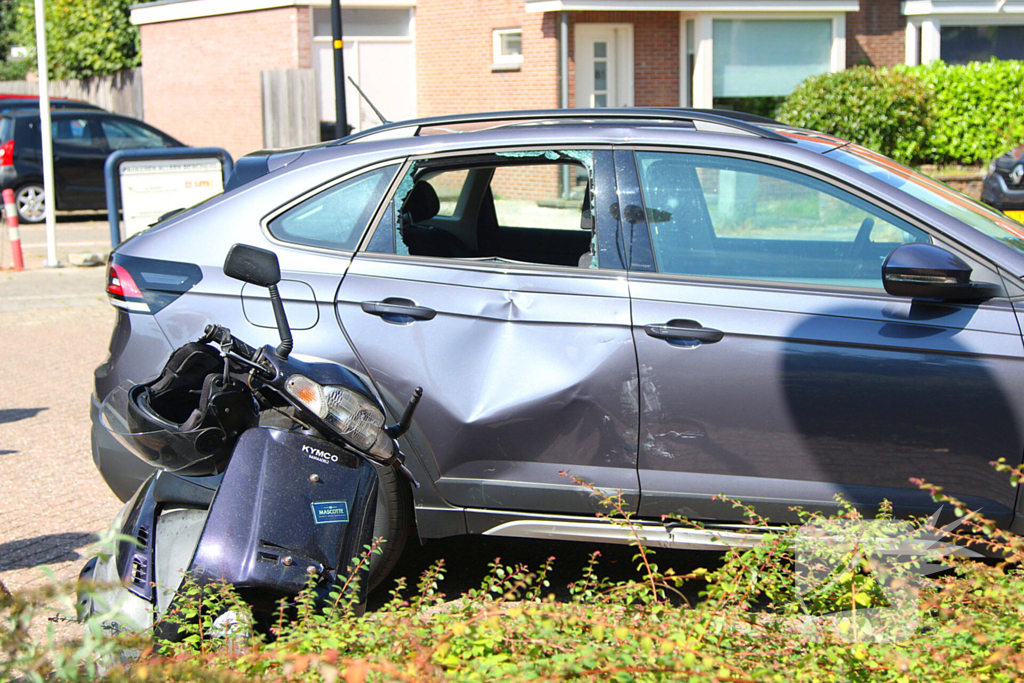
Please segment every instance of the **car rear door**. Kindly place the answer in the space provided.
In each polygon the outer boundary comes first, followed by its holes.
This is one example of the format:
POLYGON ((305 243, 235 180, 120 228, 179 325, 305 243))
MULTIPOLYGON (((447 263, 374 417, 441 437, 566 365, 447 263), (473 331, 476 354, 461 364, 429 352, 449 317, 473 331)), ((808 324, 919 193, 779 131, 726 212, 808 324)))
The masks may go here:
POLYGON ((598 505, 590 494, 563 474, 571 473, 602 489, 621 490, 630 506, 637 502, 637 371, 624 266, 616 241, 618 226, 609 208, 617 201, 611 151, 544 150, 411 161, 393 198, 348 269, 337 296, 338 321, 396 416, 417 385, 425 391, 405 447, 417 455, 441 496, 451 505, 494 510, 592 512, 598 505), (560 175, 573 185, 578 197, 567 200, 559 189, 560 175))
MULTIPOLYGON (((719 493, 744 501, 778 521, 796 521, 790 505, 834 510, 836 494, 869 510, 888 499, 899 514, 924 513, 936 506, 910 479, 919 478, 940 486, 996 519, 1009 520, 1016 492, 988 463, 996 458, 1021 461, 1024 371, 1020 331, 1007 298, 969 304, 916 301, 888 296, 881 287, 880 266, 885 256, 900 243, 941 239, 846 190, 811 174, 755 159, 659 151, 637 151, 635 165, 623 165, 619 185, 641 181, 651 244, 633 250, 634 265, 629 274, 641 387, 640 472, 642 515, 680 514, 700 518, 740 517, 729 503, 711 500, 719 493)), ((998 272, 961 252, 974 266, 976 279, 999 282, 998 272)))
POLYGON ((105 204, 103 168, 109 149, 96 116, 89 114, 55 115, 51 124, 53 140, 54 170, 59 198, 59 209, 101 209, 105 204))

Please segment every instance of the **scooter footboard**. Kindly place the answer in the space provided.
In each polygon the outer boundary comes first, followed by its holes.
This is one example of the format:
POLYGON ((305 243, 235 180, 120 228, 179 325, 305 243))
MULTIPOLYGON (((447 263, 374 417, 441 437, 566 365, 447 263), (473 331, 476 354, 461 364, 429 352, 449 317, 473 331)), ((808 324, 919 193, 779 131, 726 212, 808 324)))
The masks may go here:
MULTIPOLYGON (((371 542, 378 484, 377 472, 370 463, 326 441, 302 434, 267 428, 255 428, 241 434, 211 509, 189 572, 200 585, 223 580, 248 593, 256 592, 271 597, 297 594, 313 574, 321 587, 344 579, 353 560, 371 542)), ((364 568, 359 585, 366 591, 366 572, 364 568)))

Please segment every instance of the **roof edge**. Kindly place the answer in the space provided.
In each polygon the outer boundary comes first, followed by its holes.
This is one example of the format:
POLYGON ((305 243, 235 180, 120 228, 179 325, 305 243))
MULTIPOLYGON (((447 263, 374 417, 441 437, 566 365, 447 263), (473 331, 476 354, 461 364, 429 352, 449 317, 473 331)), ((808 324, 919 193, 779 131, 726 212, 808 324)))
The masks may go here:
MULTIPOLYGON (((155 2, 131 6, 131 22, 135 25, 142 25, 247 12, 298 6, 330 7, 330 0, 160 0, 155 2)), ((345 0, 345 7, 411 8, 416 6, 416 0, 345 0)))
POLYGON ((530 12, 573 11, 595 10, 600 11, 673 11, 731 13, 735 12, 756 13, 834 13, 857 12, 860 8, 859 0, 525 0, 525 11, 530 12))

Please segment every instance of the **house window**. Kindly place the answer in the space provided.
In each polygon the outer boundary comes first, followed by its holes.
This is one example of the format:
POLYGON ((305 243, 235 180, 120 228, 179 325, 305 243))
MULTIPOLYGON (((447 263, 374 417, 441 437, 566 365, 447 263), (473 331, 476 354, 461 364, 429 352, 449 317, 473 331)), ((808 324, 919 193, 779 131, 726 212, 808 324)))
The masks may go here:
POLYGON ((513 29, 498 29, 493 31, 493 59, 492 70, 515 69, 523 63, 522 48, 522 28, 513 29))
POLYGON ((801 20, 716 19, 713 23, 713 94, 715 107, 733 108, 769 116, 777 105, 807 77, 830 71, 833 36, 832 19, 801 20))
POLYGON ((1024 60, 1024 25, 952 26, 942 25, 941 29, 940 58, 948 64, 966 64, 973 61, 986 62, 993 57, 1003 60, 1024 60))

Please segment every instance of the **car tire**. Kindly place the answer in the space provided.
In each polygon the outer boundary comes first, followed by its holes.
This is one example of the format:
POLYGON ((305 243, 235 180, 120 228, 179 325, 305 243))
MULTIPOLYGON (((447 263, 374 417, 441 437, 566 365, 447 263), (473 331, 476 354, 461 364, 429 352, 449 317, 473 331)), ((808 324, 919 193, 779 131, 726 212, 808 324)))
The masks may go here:
POLYGON ((378 467, 379 482, 377 507, 374 525, 373 537, 384 539, 380 554, 375 554, 370 558, 369 577, 369 590, 373 590, 385 581, 399 560, 414 523, 411 493, 407 484, 392 467, 378 467))
POLYGON ((39 223, 45 219, 45 197, 43 185, 30 183, 19 187, 15 193, 15 206, 21 223, 39 223))

